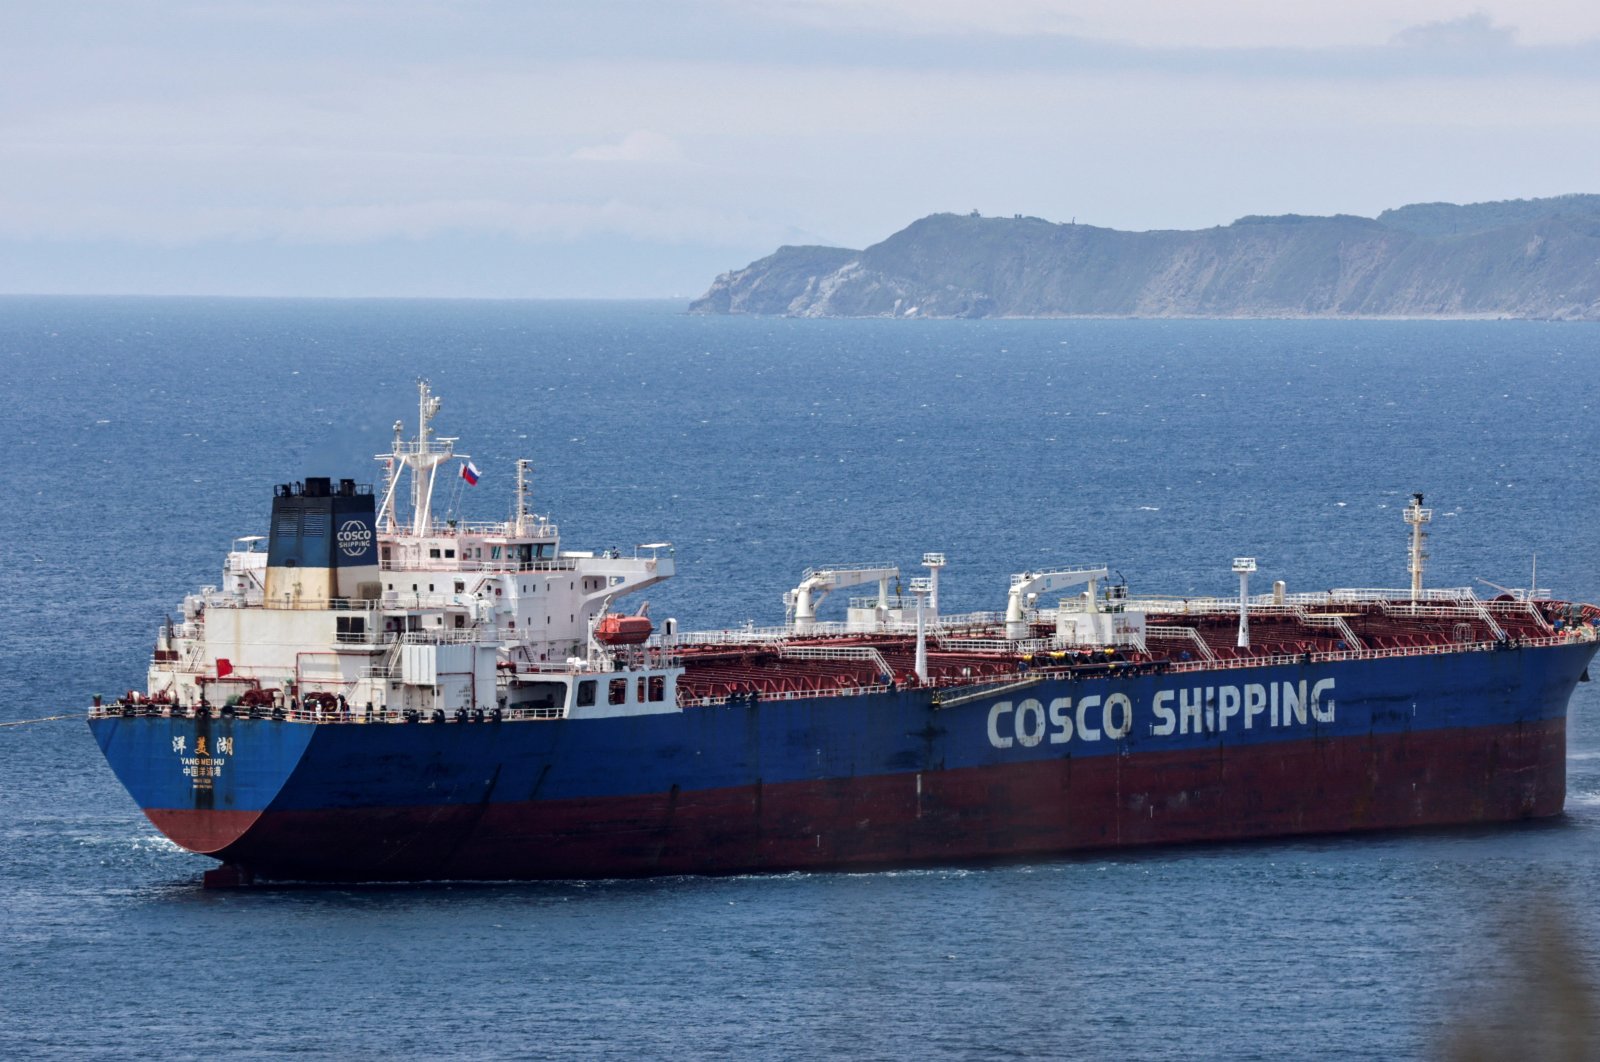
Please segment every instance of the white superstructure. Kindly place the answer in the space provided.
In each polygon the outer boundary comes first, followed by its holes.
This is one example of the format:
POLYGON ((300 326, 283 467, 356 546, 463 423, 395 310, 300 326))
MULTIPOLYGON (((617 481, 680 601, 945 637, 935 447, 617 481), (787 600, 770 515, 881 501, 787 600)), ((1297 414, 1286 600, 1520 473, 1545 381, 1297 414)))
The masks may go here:
POLYGON ((677 669, 659 645, 607 645, 595 628, 611 602, 673 576, 671 544, 653 543, 623 552, 562 550, 557 524, 528 510, 528 462, 518 462, 514 515, 502 522, 473 523, 434 516, 433 491, 467 457, 431 429, 441 401, 421 382, 417 436, 407 441, 398 423, 391 452, 377 456, 386 473, 381 503, 352 481, 311 480, 278 488, 271 535, 238 538, 225 559, 221 587, 208 586, 184 600, 182 620, 163 626, 149 673, 148 697, 180 704, 239 705, 282 712, 415 713, 423 717, 460 711, 560 717, 675 711, 677 669))

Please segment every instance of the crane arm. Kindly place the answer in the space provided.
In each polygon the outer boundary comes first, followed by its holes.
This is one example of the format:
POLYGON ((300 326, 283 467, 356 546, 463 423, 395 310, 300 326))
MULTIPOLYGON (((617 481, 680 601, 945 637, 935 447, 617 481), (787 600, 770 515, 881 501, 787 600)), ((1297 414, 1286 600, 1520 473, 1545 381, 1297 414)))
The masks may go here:
POLYGON ((1025 572, 1012 575, 1006 615, 1007 638, 1017 639, 1027 636, 1027 624, 1024 617, 1028 599, 1032 595, 1051 592, 1073 586, 1087 584, 1092 594, 1096 583, 1109 579, 1109 569, 1102 566, 1061 569, 1041 572, 1025 572))
POLYGON ((804 632, 815 621, 816 611, 828 594, 835 590, 876 582, 883 584, 899 575, 899 567, 890 565, 864 565, 858 566, 806 570, 799 585, 785 594, 783 599, 787 611, 792 612, 794 628, 798 632, 804 632))

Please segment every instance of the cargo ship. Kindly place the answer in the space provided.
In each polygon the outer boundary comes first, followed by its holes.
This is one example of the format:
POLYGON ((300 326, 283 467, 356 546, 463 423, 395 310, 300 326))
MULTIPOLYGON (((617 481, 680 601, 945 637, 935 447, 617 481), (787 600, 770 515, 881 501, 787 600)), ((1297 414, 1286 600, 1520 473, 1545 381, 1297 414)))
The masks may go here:
POLYGON ((414 438, 397 423, 377 490, 351 479, 312 478, 275 487, 267 533, 235 540, 217 584, 192 593, 158 632, 144 688, 90 708, 89 725, 110 766, 153 825, 178 845, 217 860, 205 883, 545 879, 865 868, 1033 858, 1093 849, 1508 821, 1558 815, 1564 807, 1567 703, 1596 651, 1600 610, 1535 591, 1423 588, 1424 538, 1431 513, 1416 494, 1404 512, 1409 538, 1409 588, 1250 593, 1254 558, 1235 558, 1238 597, 1140 596, 1102 565, 1018 572, 996 594, 996 612, 946 613, 940 606, 941 553, 928 553, 906 584, 892 563, 810 568, 785 595, 782 624, 693 633, 619 602, 674 575, 670 543, 598 551, 567 549, 553 520, 531 510, 528 462, 519 462, 510 518, 482 524, 435 516, 433 494, 442 481, 478 478, 477 465, 433 427, 440 401, 422 383, 414 438), (855 589, 839 620, 818 614, 829 594, 855 589))

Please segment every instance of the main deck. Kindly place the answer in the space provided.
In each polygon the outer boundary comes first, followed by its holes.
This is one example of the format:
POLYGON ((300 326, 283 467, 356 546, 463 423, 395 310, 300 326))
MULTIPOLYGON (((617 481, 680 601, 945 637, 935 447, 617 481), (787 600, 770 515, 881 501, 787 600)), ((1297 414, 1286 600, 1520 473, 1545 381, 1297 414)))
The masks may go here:
MULTIPOLYGON (((1188 672, 1550 646, 1598 636, 1600 607, 1510 595, 1483 601, 1467 590, 1430 590, 1416 603, 1387 591, 1343 591, 1250 603, 1248 610, 1248 645, 1239 645, 1239 603, 1223 599, 1141 600, 1123 604, 1144 614, 1143 629, 1108 645, 1062 645, 1051 614, 1033 614, 1026 639, 1010 639, 998 614, 977 613, 946 617, 925 635, 926 678, 920 682, 916 671, 917 635, 905 625, 872 631, 850 630, 846 624, 819 624, 803 636, 788 628, 745 628, 657 637, 651 644, 618 651, 614 660, 618 670, 676 670, 675 705, 683 710, 741 701, 854 696, 926 688, 942 701, 1028 678, 1090 679, 1108 676, 1188 672)), ((444 713, 444 718, 328 699, 283 705, 182 705, 158 700, 126 698, 93 709, 91 715, 241 715, 313 723, 541 721, 566 717, 561 708, 510 709, 444 713)), ((573 677, 617 682, 614 671, 580 670, 573 677)))
MULTIPOLYGON (((1090 677, 1119 673, 1178 672, 1263 666, 1296 661, 1325 662, 1560 644, 1573 638, 1593 638, 1600 611, 1595 606, 1506 595, 1485 602, 1466 590, 1433 590, 1415 603, 1383 591, 1340 591, 1250 604, 1248 645, 1239 646, 1239 603, 1220 599, 1130 602, 1145 614, 1144 634, 1107 646, 1061 646, 1054 636, 1054 620, 1035 618, 1027 640, 1005 639, 999 617, 985 614, 950 618, 928 642, 926 684, 939 689, 996 683, 1025 673, 1090 677)), ((708 705, 740 697, 784 698, 841 695, 915 687, 915 634, 907 631, 859 633, 835 627, 797 638, 785 630, 716 632, 688 636, 676 650, 686 672, 679 681, 679 703, 708 705)))

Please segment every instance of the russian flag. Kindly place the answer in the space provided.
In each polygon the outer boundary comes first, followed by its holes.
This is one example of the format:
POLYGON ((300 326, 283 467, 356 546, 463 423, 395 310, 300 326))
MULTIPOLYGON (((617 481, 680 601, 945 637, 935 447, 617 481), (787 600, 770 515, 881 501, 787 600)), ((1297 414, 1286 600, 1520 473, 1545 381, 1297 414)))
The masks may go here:
POLYGON ((468 461, 461 466, 460 475, 469 485, 477 485, 480 476, 480 472, 472 462, 468 461))

